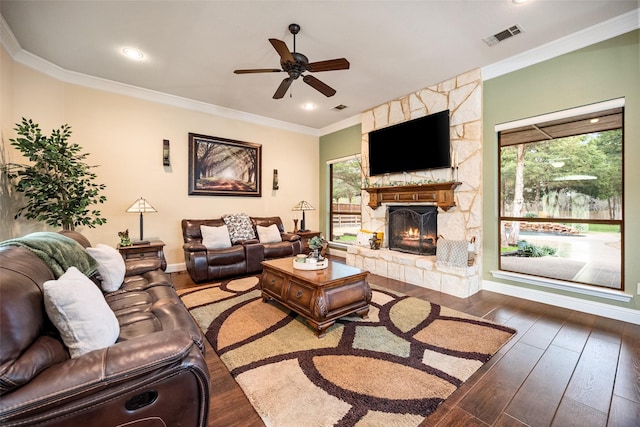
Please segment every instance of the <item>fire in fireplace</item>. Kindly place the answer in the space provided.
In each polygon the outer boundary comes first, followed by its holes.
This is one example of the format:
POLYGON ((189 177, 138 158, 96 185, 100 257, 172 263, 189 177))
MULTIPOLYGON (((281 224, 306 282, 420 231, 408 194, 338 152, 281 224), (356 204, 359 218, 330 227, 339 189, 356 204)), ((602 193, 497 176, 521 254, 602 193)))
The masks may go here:
POLYGON ((412 205, 410 206, 388 206, 388 212, 389 218, 388 223, 389 249, 410 253, 422 255, 436 255, 437 233, 437 206, 432 206, 412 205))

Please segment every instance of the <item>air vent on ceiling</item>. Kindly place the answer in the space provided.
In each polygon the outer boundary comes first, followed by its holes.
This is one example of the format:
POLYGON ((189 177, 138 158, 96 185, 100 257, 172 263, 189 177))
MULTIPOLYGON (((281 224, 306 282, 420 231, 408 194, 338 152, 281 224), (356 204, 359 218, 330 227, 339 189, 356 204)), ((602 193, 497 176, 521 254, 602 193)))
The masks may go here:
POLYGON ((347 106, 342 104, 336 106, 332 109, 334 109, 339 111, 347 108, 347 106))
POLYGON ((511 27, 491 36, 487 37, 483 39, 487 45, 492 46, 504 40, 514 36, 523 32, 523 29, 519 25, 515 25, 511 27))

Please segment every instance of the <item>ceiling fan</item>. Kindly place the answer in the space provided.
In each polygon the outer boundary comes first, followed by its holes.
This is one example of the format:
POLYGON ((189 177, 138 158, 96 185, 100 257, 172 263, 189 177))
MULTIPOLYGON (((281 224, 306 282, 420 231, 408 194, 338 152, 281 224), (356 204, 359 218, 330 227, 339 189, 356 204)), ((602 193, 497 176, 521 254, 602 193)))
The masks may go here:
POLYGON ((302 76, 304 82, 328 97, 333 96, 337 91, 310 74, 303 75, 304 72, 318 72, 349 69, 350 64, 345 58, 341 58, 310 63, 306 56, 296 51, 295 38, 300 30, 300 26, 294 23, 289 25, 288 29, 293 35, 293 52, 290 52, 286 44, 281 40, 270 38, 269 41, 280 56, 280 64, 283 69, 256 69, 234 70, 235 74, 263 73, 276 72, 287 72, 289 76, 282 81, 273 96, 274 99, 279 99, 283 97, 294 80, 302 76))

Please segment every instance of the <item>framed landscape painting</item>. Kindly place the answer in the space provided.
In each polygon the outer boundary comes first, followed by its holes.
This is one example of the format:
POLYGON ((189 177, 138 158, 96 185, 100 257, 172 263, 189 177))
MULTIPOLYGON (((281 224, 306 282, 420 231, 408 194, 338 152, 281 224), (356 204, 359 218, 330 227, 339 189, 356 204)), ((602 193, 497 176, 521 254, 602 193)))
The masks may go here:
POLYGON ((246 196, 261 197, 261 145, 257 144, 204 135, 189 133, 189 195, 238 196, 246 196))

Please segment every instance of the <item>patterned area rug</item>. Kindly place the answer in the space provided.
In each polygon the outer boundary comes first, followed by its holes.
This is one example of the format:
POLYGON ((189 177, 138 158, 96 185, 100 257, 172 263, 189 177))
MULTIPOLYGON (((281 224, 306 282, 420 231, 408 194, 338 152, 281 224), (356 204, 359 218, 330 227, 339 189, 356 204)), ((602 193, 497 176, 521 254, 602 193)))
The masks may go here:
POLYGON ((267 426, 287 427, 318 426, 417 426, 512 337, 515 330, 413 297, 374 287, 368 318, 344 317, 328 329, 325 337, 319 339, 301 317, 275 302, 263 303, 256 276, 180 290, 182 299, 216 351, 267 426))

